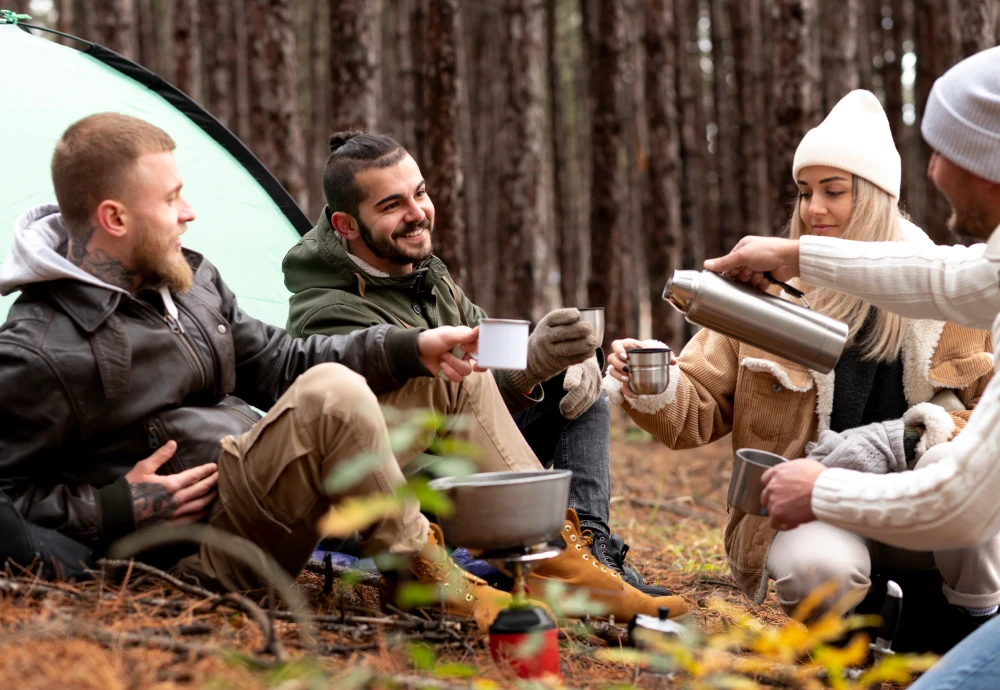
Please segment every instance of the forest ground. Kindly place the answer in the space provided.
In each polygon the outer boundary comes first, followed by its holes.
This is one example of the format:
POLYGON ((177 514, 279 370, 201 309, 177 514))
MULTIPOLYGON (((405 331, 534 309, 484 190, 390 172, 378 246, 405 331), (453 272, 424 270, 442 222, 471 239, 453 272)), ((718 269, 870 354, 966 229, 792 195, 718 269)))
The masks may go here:
MULTIPOLYGON (((293 624, 276 620, 274 630, 290 661, 275 665, 273 655, 259 653, 266 641, 261 627, 250 617, 223 605, 212 610, 210 598, 182 593, 157 577, 145 577, 133 570, 127 583, 61 585, 53 592, 30 591, 31 580, 15 580, 22 588, 0 600, 0 687, 39 688, 264 688, 298 689, 368 687, 491 688, 515 685, 513 677, 492 662, 484 639, 475 640, 461 631, 446 634, 414 619, 404 619, 402 630, 393 625, 328 625, 341 630, 320 632, 321 654, 304 654, 293 624), (412 649, 426 640, 430 648, 412 649), (473 679, 453 678, 474 673, 473 679)), ((722 541, 731 458, 728 438, 696 451, 672 452, 616 414, 612 448, 612 527, 631 547, 627 560, 652 583, 663 585, 687 599, 699 629, 708 633, 722 631, 728 615, 708 607, 711 599, 723 600, 770 626, 787 624, 771 593, 761 606, 751 606, 733 584, 724 560, 722 541)), ((614 635, 587 636, 567 631, 561 650, 566 686, 582 688, 625 687, 637 680, 633 666, 599 658, 598 652, 614 635)), ((337 622, 341 605, 378 609, 377 588, 361 584, 349 589, 337 583, 332 595, 322 594, 324 576, 308 572, 299 576, 299 586, 315 613, 337 622)), ((639 687, 688 688, 684 676, 671 679, 644 673, 637 678, 639 687)), ((357 607, 348 615, 365 616, 357 607)))

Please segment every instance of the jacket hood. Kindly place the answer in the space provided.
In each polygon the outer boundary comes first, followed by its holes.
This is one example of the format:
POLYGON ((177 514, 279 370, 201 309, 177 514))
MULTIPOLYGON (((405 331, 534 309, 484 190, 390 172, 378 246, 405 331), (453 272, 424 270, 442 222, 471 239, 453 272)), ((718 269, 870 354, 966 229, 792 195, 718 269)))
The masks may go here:
POLYGON ((0 295, 6 296, 30 284, 63 279, 69 279, 126 294, 121 288, 108 284, 70 262, 65 255, 68 244, 68 234, 56 204, 46 204, 28 210, 16 220, 12 247, 0 270, 0 295))
POLYGON ((371 275, 355 262, 344 248, 331 225, 324 210, 317 225, 289 250, 282 262, 285 286, 294 295, 314 289, 331 289, 357 293, 362 289, 383 287, 395 289, 414 287, 419 289, 433 287, 448 271, 439 258, 432 256, 417 266, 413 272, 404 276, 393 276, 383 277, 371 275))

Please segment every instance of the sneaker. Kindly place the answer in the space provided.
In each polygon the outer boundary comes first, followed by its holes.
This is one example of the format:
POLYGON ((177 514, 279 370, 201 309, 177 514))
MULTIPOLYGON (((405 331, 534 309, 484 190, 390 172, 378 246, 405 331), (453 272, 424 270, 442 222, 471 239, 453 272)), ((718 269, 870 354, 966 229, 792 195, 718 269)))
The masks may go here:
POLYGON ((613 534, 609 537, 602 534, 595 537, 590 547, 591 551, 598 561, 618 573, 626 583, 644 593, 654 597, 671 595, 670 591, 664 588, 646 584, 643 577, 635 570, 625 564, 625 557, 629 549, 629 545, 625 543, 619 535, 613 534))

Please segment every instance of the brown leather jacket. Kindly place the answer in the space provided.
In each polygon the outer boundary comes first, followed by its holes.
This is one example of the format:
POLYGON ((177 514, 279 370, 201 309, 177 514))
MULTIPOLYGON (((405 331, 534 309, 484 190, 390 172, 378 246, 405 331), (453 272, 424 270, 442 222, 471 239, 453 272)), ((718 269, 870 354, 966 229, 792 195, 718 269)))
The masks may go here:
POLYGON ((419 359, 416 342, 419 331, 381 325, 346 336, 292 338, 282 330, 245 315, 213 265, 196 252, 184 251, 195 272, 193 289, 183 294, 171 293, 180 313, 177 321, 168 316, 158 292, 144 289, 131 296, 69 279, 25 285, 0 332, 0 487, 28 520, 94 546, 104 546, 135 529, 130 491, 123 475, 168 439, 177 440, 178 451, 160 473, 168 474, 217 459, 222 437, 244 433, 260 417, 250 406, 267 410, 300 374, 318 362, 338 362, 364 375, 376 394, 397 388, 408 378, 429 374, 419 359))

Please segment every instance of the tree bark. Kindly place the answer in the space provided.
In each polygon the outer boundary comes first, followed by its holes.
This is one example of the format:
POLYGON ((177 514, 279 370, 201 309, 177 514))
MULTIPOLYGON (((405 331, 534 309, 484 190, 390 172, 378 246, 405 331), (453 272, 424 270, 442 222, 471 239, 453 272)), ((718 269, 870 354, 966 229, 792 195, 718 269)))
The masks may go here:
POLYGON ((561 296, 563 305, 573 305, 577 303, 577 287, 580 231, 568 216, 570 209, 568 202, 570 195, 566 172, 569 168, 567 149, 566 115, 563 94, 562 76, 565 68, 560 51, 561 42, 559 37, 560 17, 558 10, 559 0, 545 0, 546 44, 547 49, 550 127, 553 197, 553 219, 556 232, 561 296))
POLYGON ((645 216, 645 245, 653 337, 678 348, 683 344, 683 317, 660 297, 663 286, 673 270, 683 268, 680 261, 682 242, 681 226, 680 141, 678 123, 676 78, 677 64, 677 35, 674 20, 674 0, 649 0, 646 7, 644 40, 646 105, 649 136, 648 174, 650 191, 645 216))
POLYGON ((719 186, 719 246, 709 246, 708 251, 723 253, 732 249, 746 231, 735 170, 741 165, 738 160, 739 132, 736 114, 733 33, 726 8, 727 0, 711 0, 711 33, 715 106, 715 119, 717 127, 715 159, 719 186))
POLYGON ((2 9, 8 9, 17 14, 26 14, 31 16, 30 7, 30 0, 5 0, 2 9))
POLYGON ((884 55, 885 64, 883 70, 885 97, 885 108, 896 147, 901 148, 903 144, 904 129, 903 116, 903 95, 901 62, 902 58, 902 45, 909 29, 903 0, 890 0, 891 15, 887 17, 891 22, 891 28, 885 32, 884 55))
POLYGON ((849 92, 859 88, 858 16, 860 0, 844 0, 833 5, 826 3, 822 5, 823 16, 822 29, 822 58, 823 113, 827 113, 849 92))
POLYGON ((310 38, 308 60, 308 71, 311 90, 309 125, 305 139, 306 157, 306 183, 312 208, 308 211, 313 218, 317 217, 325 203, 325 198, 322 186, 322 176, 329 151, 328 143, 331 132, 329 118, 329 99, 330 87, 328 69, 329 65, 330 35, 325 27, 329 27, 328 4, 319 2, 314 2, 309 4, 308 15, 310 38))
POLYGON ((817 82, 817 72, 807 43, 813 38, 806 32, 816 6, 813 0, 776 0, 772 8, 774 89, 774 114, 770 140, 771 167, 770 174, 771 184, 775 194, 775 203, 772 226, 777 235, 786 226, 797 194, 797 187, 791 174, 794 153, 806 132, 818 122, 817 94, 814 87, 817 82))
POLYGON ((162 66, 160 58, 162 49, 156 30, 157 23, 156 6, 153 0, 135 0, 138 43, 138 62, 145 67, 158 74, 162 74, 162 66))
POLYGON ((740 197, 741 216, 745 219, 746 234, 771 234, 771 222, 767 148, 766 63, 763 45, 761 0, 746 0, 729 4, 733 41, 734 77, 737 92, 739 152, 740 164, 735 166, 740 197))
POLYGON ((994 46, 997 42, 996 30, 998 9, 1000 5, 997 0, 948 0, 951 22, 951 30, 957 51, 956 62, 983 50, 994 46))
POLYGON ((304 159, 303 133, 299 107, 297 55, 293 0, 247 0, 250 42, 249 47, 249 113, 252 148, 256 154, 302 207, 308 207, 303 173, 304 159))
POLYGON ((621 0, 599 0, 594 8, 595 35, 591 39, 590 73, 591 95, 593 102, 592 118, 591 243, 591 268, 588 286, 589 306, 604 306, 606 318, 605 342, 624 336, 624 310, 621 302, 620 243, 624 233, 620 214, 623 206, 624 177, 619 158, 622 145, 622 124, 618 110, 621 97, 621 65, 624 48, 624 14, 621 0))
POLYGON ((243 141, 249 143, 252 139, 250 123, 250 25, 251 19, 248 12, 249 7, 248 3, 256 0, 230 0, 233 4, 235 51, 235 102, 236 110, 235 114, 236 134, 243 141))
POLYGON ((429 193, 435 204, 435 249, 459 284, 464 286, 468 277, 464 215, 464 183, 459 126, 459 99, 460 83, 457 50, 457 43, 460 32, 458 0, 428 0, 428 63, 427 86, 434 97, 428 100, 427 121, 429 160, 423 162, 422 167, 429 193))
POLYGON ((412 154, 419 160, 426 158, 426 103, 428 96, 426 92, 427 34, 427 0, 412 0, 413 6, 410 16, 411 50, 411 59, 412 71, 411 75, 413 98, 413 121, 414 125, 412 154))
POLYGON ((544 58, 544 12, 539 0, 504 0, 505 32, 505 106, 502 115, 500 138, 503 161, 500 177, 501 208, 498 231, 503 243, 499 281, 498 310, 504 317, 530 319, 536 317, 541 303, 541 286, 535 284, 534 267, 534 236, 542 226, 541 190, 544 125, 542 62, 544 58))
POLYGON ((378 0, 330 0, 330 32, 331 42, 329 70, 331 91, 330 110, 331 132, 349 130, 373 131, 376 127, 379 90, 379 67, 377 57, 381 45, 378 0))
POLYGON ((135 4, 134 0, 100 0, 89 3, 92 25, 94 33, 88 38, 130 59, 138 58, 137 47, 137 32, 135 4))
POLYGON ((174 0, 171 49, 172 53, 170 63, 171 69, 169 79, 174 85, 197 102, 201 102, 203 97, 202 65, 199 0, 174 0))
POLYGON ((235 48, 232 6, 228 0, 218 0, 214 2, 204 3, 205 13, 202 33, 204 47, 205 105, 219 121, 231 130, 235 128, 234 77, 235 48))
POLYGON ((710 222, 708 186, 709 182, 707 156, 706 124, 703 105, 700 57, 697 45, 698 0, 675 0, 675 19, 678 35, 677 83, 680 124, 681 158, 683 162, 683 182, 681 212, 683 232, 682 262, 684 266, 697 266, 705 258, 705 236, 717 231, 710 222))

